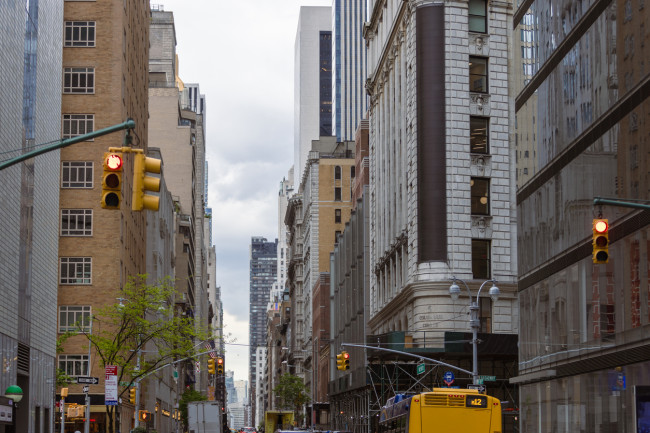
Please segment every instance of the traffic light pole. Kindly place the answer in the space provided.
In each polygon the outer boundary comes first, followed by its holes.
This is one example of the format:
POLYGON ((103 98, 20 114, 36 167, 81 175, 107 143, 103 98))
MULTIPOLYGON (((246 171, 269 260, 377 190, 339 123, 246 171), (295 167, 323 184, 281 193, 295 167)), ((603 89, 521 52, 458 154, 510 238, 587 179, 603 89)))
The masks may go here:
POLYGON ((89 133, 62 140, 56 143, 42 147, 42 148, 28 152, 0 163, 0 171, 23 161, 48 152, 66 147, 80 142, 89 140, 93 138, 105 135, 127 129, 135 129, 135 123, 133 119, 129 119, 122 123, 115 125, 89 133))
POLYGON ((594 200, 594 205, 605 205, 622 207, 643 209, 644 210, 650 210, 650 203, 646 200, 641 200, 627 199, 626 201, 618 199, 595 197, 594 200))

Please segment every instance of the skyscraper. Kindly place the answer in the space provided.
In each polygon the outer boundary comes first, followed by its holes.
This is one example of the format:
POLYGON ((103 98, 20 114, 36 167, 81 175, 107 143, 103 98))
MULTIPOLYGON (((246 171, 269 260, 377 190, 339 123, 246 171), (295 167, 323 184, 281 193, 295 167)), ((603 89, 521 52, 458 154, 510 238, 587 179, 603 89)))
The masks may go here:
POLYGON ((368 108, 368 98, 365 87, 367 63, 366 45, 363 36, 363 27, 367 19, 366 0, 333 0, 332 12, 333 16, 333 30, 332 34, 333 50, 333 96, 332 100, 333 124, 333 135, 337 136, 337 141, 349 141, 354 140, 358 124, 365 114, 368 108))
MULTIPOLYGON (((250 251, 250 295, 249 326, 250 342, 249 353, 250 357, 249 370, 249 379, 251 394, 255 394, 258 364, 257 359, 257 346, 266 346, 266 334, 267 308, 271 289, 276 280, 277 274, 277 256, 278 240, 269 243, 265 237, 252 237, 250 251)), ((250 401, 253 406, 251 412, 255 414, 255 396, 251 395, 250 401)))
MULTIPOLYGON (((20 385, 24 396, 16 412, 16 431, 41 433, 51 431, 54 411, 54 392, 56 345, 56 289, 57 285, 60 158, 59 151, 52 151, 0 171, 0 217, 3 221, 0 231, 0 292, 3 298, 0 308, 0 344, 3 362, 0 372, 0 392, 4 393, 9 385, 20 385)), ((0 161, 12 158, 34 149, 36 145, 60 139, 61 126, 61 61, 63 26, 63 2, 31 1, 26 3, 2 1, 0 5, 0 38, 3 47, 0 71, 3 77, 3 87, 0 105, 0 161)), ((7 399, 0 397, 3 407, 8 405, 7 399)))
POLYGON ((311 140, 317 140, 321 136, 332 135, 332 54, 331 7, 301 7, 295 43, 294 86, 294 178, 293 185, 300 185, 311 146, 311 140))

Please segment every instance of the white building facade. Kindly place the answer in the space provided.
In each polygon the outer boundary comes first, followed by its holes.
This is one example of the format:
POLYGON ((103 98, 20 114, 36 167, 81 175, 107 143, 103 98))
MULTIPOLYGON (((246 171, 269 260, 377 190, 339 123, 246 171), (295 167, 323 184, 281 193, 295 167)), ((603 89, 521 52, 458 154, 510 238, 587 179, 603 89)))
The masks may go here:
POLYGON ((454 303, 449 293, 452 277, 464 281, 474 298, 483 282, 495 279, 502 294, 495 303, 486 295, 491 284, 484 289, 480 302, 481 332, 516 334, 518 329, 515 248, 516 234, 514 173, 508 134, 512 121, 508 88, 508 43, 512 21, 511 3, 473 0, 469 2, 371 0, 365 35, 369 47, 370 139, 370 251, 371 259, 370 334, 403 332, 413 340, 413 347, 444 347, 446 332, 469 332, 468 308, 470 302, 463 282, 461 298, 454 303))

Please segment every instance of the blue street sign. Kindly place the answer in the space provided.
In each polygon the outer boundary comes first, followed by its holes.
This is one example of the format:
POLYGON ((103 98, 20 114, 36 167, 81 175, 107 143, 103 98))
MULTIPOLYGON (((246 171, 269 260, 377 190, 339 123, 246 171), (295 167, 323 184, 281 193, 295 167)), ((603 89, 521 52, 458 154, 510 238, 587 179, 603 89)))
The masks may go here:
POLYGON ((454 372, 448 371, 444 373, 443 379, 445 383, 449 386, 455 381, 455 377, 453 373, 454 372))

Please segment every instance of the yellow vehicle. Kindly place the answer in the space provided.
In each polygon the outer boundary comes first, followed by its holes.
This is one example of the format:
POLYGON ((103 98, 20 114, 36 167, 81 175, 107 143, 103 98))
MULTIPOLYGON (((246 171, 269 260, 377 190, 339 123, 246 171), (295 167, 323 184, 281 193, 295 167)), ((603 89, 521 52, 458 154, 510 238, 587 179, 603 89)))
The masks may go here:
POLYGON ((432 391, 414 395, 399 394, 389 399, 380 414, 379 433, 502 433, 501 406, 499 399, 481 394, 477 390, 467 389, 435 388, 432 391))

